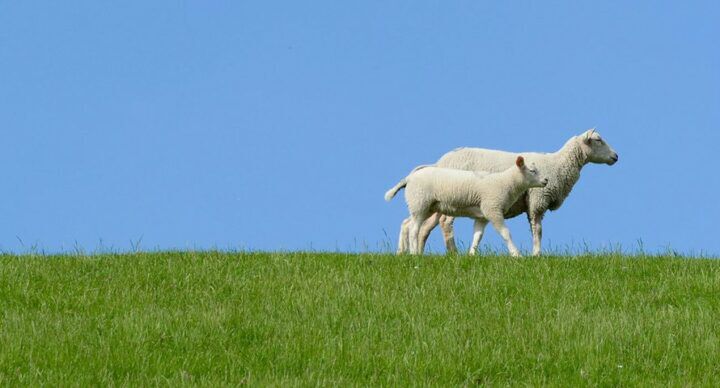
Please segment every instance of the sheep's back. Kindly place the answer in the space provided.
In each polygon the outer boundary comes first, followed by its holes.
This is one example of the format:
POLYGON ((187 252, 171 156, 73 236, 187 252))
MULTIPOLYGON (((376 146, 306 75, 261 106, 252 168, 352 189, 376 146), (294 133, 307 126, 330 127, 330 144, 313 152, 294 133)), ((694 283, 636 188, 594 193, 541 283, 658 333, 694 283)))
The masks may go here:
POLYGON ((514 165, 516 160, 519 155, 523 155, 526 159, 526 163, 540 162, 544 154, 529 152, 524 152, 520 153, 478 148, 460 148, 449 152, 442 156, 435 165, 439 167, 451 168, 465 170, 496 172, 500 172, 514 165))

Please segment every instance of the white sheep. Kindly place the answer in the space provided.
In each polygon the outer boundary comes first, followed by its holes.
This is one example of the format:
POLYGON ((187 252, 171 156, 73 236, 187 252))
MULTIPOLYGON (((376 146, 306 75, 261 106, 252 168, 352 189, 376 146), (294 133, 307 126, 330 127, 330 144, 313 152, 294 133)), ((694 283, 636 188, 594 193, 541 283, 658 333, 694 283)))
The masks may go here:
MULTIPOLYGON (((535 166, 526 166, 523 156, 518 156, 515 161, 515 165, 502 172, 492 174, 429 166, 418 167, 385 194, 386 201, 391 200, 399 190, 405 187, 405 197, 411 217, 410 232, 410 248, 412 253, 422 254, 422 248, 418 242, 418 233, 421 226, 434 212, 450 216, 470 217, 475 219, 475 231, 473 241, 473 248, 477 248, 485 227, 490 221, 505 241, 512 256, 521 256, 512 240, 509 230, 504 222, 504 213, 517 201, 519 197, 531 187, 544 187, 548 182, 547 178, 541 180, 535 166)), ((470 249, 473 254, 475 249, 470 249)))
MULTIPOLYGON (((581 169, 588 163, 614 165, 618 160, 618 155, 601 137, 593 128, 581 134, 570 138, 561 149, 553 153, 524 153, 528 163, 535 163, 550 181, 545 188, 531 188, 505 213, 506 220, 526 212, 533 237, 533 255, 537 256, 541 253, 542 221, 547 210, 557 210, 570 193, 574 185, 579 179, 581 169)), ((477 148, 460 148, 443 155, 434 166, 465 170, 494 172, 501 171, 512 165, 515 153, 477 148)), ((454 217, 436 213, 428 218, 419 233, 419 245, 422 250, 430 232, 440 223, 447 250, 451 252, 457 251, 454 239, 453 225, 454 217)), ((398 249, 398 253, 406 252, 408 240, 407 232, 410 224, 410 217, 402 223, 398 249)))

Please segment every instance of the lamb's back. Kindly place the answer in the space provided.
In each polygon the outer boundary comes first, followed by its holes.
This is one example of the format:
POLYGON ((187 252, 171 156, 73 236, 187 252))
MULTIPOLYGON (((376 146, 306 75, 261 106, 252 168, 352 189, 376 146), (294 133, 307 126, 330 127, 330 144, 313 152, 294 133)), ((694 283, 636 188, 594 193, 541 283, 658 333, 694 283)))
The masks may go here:
POLYGON ((413 172, 408 178, 408 184, 405 191, 408 204, 412 203, 411 207, 419 208, 429 205, 432 211, 454 216, 469 216, 473 214, 468 209, 480 206, 484 199, 498 197, 504 190, 503 183, 507 178, 507 173, 492 173, 476 171, 471 171, 441 167, 428 167, 413 172))
POLYGON ((427 190, 441 191, 456 187, 465 187, 471 184, 478 179, 487 175, 485 172, 478 172, 456 169, 452 168, 431 166, 415 171, 407 177, 408 182, 414 186, 423 187, 427 190))

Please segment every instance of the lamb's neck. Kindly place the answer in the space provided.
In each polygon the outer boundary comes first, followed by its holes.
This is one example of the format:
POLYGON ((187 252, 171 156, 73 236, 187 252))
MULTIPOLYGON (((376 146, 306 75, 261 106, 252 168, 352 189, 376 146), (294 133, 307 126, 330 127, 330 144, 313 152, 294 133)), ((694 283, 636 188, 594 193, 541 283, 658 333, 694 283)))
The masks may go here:
POLYGON ((488 199, 483 197, 482 193, 486 191, 489 186, 500 188, 501 195, 503 199, 520 197, 518 196, 528 188, 525 188, 522 192, 518 186, 522 184, 522 177, 520 173, 516 174, 514 171, 509 170, 494 174, 490 177, 478 178, 474 179, 472 183, 468 188, 468 194, 469 202, 479 206, 483 202, 488 199))
POLYGON ((528 185, 524 182, 524 178, 522 174, 518 171, 512 171, 512 173, 506 176, 505 185, 506 189, 505 192, 507 196, 507 200, 506 202, 510 205, 516 201, 522 194, 528 190, 528 185))

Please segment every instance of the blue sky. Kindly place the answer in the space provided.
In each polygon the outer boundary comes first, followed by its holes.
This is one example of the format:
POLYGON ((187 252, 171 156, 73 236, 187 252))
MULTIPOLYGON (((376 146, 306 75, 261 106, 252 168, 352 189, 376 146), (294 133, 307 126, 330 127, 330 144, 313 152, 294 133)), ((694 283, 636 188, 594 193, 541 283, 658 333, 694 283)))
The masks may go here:
MULTIPOLYGON (((389 236, 393 244, 406 209, 401 196, 388 205, 382 195, 415 165, 432 162, 458 145, 519 151, 555 151, 571 136, 595 126, 621 156, 616 166, 589 165, 562 209, 545 216, 545 246, 564 247, 586 244, 597 249, 616 243, 633 250, 641 238, 646 250, 720 253, 717 154, 720 125, 720 54, 716 40, 720 33, 720 2, 594 2, 364 1, 360 2, 214 1, 0 1, 0 169, 4 184, 0 206, 0 247, 3 251, 97 249, 129 250, 140 238, 143 249, 198 248, 277 250, 377 250, 389 236)), ((519 217, 508 222, 517 243, 526 249, 531 245, 526 219, 519 217)), ((465 242, 471 237, 470 221, 459 222, 456 234, 465 242)), ((502 249, 497 233, 488 231, 486 243, 502 249)), ((434 234, 430 248, 440 249, 440 238, 434 234)))

